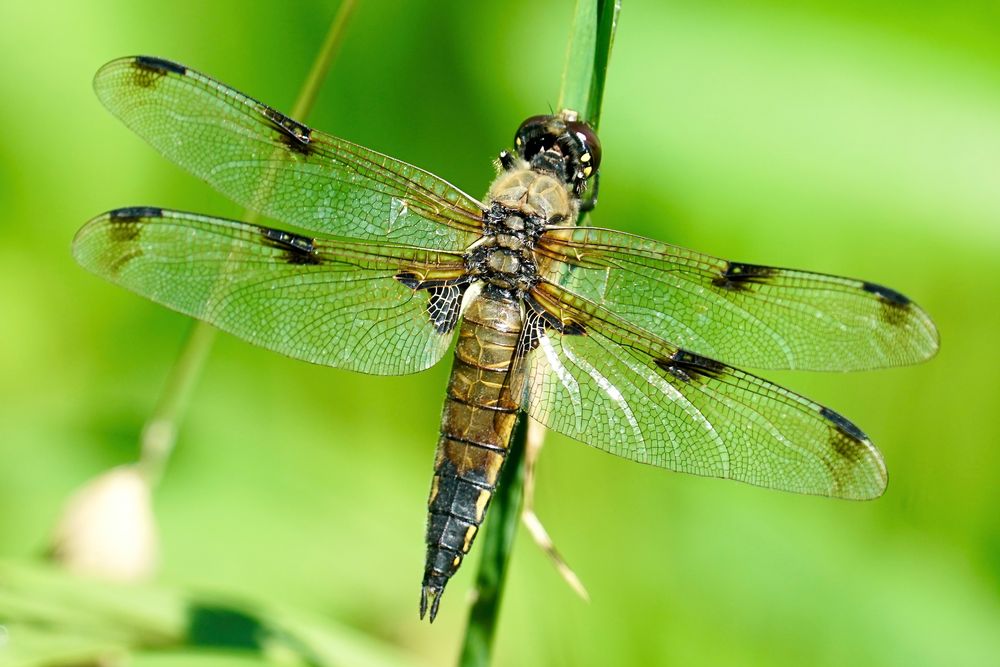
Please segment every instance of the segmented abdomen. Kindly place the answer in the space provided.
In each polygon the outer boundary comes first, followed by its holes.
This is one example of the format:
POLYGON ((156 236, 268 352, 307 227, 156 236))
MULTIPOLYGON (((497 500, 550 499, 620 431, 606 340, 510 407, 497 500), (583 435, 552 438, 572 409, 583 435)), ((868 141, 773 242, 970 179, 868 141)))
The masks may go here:
POLYGON ((483 292, 466 310, 458 337, 454 362, 443 413, 434 474, 428 505, 427 554, 421 601, 421 618, 430 604, 431 621, 436 614, 441 592, 470 549, 495 489, 517 417, 518 407, 503 390, 522 324, 520 303, 483 292))

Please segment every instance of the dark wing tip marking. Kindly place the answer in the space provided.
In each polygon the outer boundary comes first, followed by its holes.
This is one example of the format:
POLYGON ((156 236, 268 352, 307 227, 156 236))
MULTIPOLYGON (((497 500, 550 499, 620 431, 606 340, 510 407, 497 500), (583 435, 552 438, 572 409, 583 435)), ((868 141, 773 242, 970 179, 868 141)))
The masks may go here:
POLYGON ((895 306, 904 307, 908 306, 912 303, 906 296, 896 291, 881 285, 865 281, 862 285, 862 289, 867 292, 874 294, 884 302, 895 306))
POLYGON ((145 218, 158 218, 163 217, 163 212, 162 208, 143 206, 138 206, 134 207, 125 207, 113 210, 108 212, 108 218, 112 221, 131 222, 138 221, 145 218))
POLYGON ((912 308, 912 302, 903 294, 884 286, 868 282, 862 282, 862 290, 875 295, 882 307, 882 321, 891 326, 902 326, 908 321, 912 308))
POLYGON ((187 68, 174 62, 159 58, 147 56, 136 56, 131 63, 131 84, 141 88, 152 88, 160 79, 169 74, 174 74, 182 76, 187 75, 187 68))
POLYGON ((733 262, 727 262, 725 270, 720 275, 713 279, 713 285, 729 290, 737 290, 746 289, 748 284, 764 284, 779 271, 773 267, 733 262))
POLYGON ((312 153, 313 149, 312 145, 311 128, 289 117, 266 105, 262 105, 262 112, 264 116, 281 134, 282 141, 292 151, 305 155, 312 153))
POLYGON ((666 359, 659 359, 655 361, 656 365, 676 378, 686 382, 691 382, 696 379, 700 378, 717 377, 723 374, 727 369, 726 365, 712 359, 680 349, 666 359))
MULTIPOLYGON (((144 221, 163 217, 162 209, 154 207, 127 207, 109 211, 107 215, 108 223, 108 234, 111 241, 117 244, 135 242, 138 238, 144 221)), ((141 252, 137 249, 132 252, 135 257, 141 252)), ((114 272, 127 262, 122 261, 114 272)))
POLYGON ((835 482, 836 495, 857 499, 871 499, 880 496, 884 491, 886 484, 886 476, 884 464, 865 434, 854 424, 838 413, 825 407, 821 407, 819 412, 833 427, 828 440, 830 447, 841 462, 829 458, 826 464, 835 482), (863 481, 858 477, 859 467, 866 470, 863 481), (873 471, 878 479, 871 478, 873 471), (870 468, 874 463, 875 469, 870 468))
POLYGON ((314 240, 308 237, 272 228, 259 227, 261 234, 267 244, 285 251, 284 259, 288 264, 309 265, 321 264, 321 259, 315 253, 314 240))
POLYGON ((151 56, 136 56, 133 61, 135 66, 142 69, 162 74, 171 73, 182 75, 187 74, 187 68, 184 66, 169 60, 151 56))
MULTIPOLYGON (((838 413, 826 407, 821 407, 820 412, 821 416, 829 421, 839 433, 853 441, 860 442, 868 442, 868 436, 850 421, 838 413)), ((838 453, 845 455, 845 452, 838 448, 838 453)))

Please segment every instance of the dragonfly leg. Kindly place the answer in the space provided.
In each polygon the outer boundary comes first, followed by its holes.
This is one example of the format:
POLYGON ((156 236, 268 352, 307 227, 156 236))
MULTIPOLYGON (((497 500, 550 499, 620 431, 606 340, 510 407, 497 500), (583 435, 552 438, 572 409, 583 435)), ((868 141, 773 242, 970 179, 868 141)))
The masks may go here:
POLYGON ((594 176, 593 186, 590 191, 590 195, 586 200, 581 200, 579 209, 581 213, 586 213, 591 211, 595 208, 598 199, 599 181, 600 172, 597 172, 594 176))
POLYGON ((541 423, 531 420, 528 425, 527 444, 525 454, 525 473, 523 497, 522 522, 529 532, 537 546, 546 554, 561 577, 584 600, 589 602, 589 595, 582 582, 557 549, 544 526, 534 510, 535 468, 544 440, 546 429, 541 423))
POLYGON ((499 155, 498 162, 504 171, 512 171, 515 167, 515 158, 508 150, 502 150, 499 155))

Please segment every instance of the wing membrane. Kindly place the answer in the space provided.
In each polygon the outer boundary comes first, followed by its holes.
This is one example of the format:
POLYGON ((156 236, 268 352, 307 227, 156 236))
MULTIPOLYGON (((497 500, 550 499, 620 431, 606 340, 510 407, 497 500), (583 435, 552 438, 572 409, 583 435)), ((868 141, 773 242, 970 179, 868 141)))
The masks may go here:
POLYGON ((547 277, 571 292, 609 309, 629 323, 692 352, 729 363, 764 369, 857 370, 914 363, 932 357, 938 346, 938 333, 926 313, 903 295, 873 283, 810 272, 730 262, 671 245, 612 230, 584 227, 556 229, 542 237, 543 251, 556 260, 550 264, 547 277))
POLYGON ((530 311, 512 374, 512 392, 532 417, 554 430, 621 457, 685 473, 732 479, 774 489, 853 499, 877 498, 885 489, 886 473, 880 453, 857 427, 838 414, 785 389, 721 363, 687 352, 635 327, 597 305, 554 285, 540 284, 532 294, 543 313, 530 311), (560 321, 565 334, 542 322, 560 321))
POLYGON ((102 103, 124 123, 172 161, 205 180, 228 197, 249 208, 300 229, 327 235, 400 243, 443 250, 462 250, 478 237, 483 209, 479 202, 438 177, 404 162, 309 128, 211 78, 170 61, 141 56, 114 60, 100 69, 94 79, 95 90, 102 103))
POLYGON ((462 255, 386 243, 320 240, 240 222, 153 208, 133 208, 111 211, 88 222, 77 234, 73 247, 75 258, 87 269, 170 308, 205 321, 254 344, 310 362, 374 374, 394 375, 420 371, 436 363, 447 349, 459 310, 447 304, 461 301, 461 288, 446 289, 463 270, 462 255), (448 323, 443 322, 441 313, 450 313, 448 323))

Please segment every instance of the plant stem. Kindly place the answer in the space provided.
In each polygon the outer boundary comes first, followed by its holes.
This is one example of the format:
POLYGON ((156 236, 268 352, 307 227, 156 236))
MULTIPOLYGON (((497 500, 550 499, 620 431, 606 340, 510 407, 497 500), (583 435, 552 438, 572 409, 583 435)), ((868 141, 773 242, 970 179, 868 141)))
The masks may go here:
POLYGON ((343 0, 329 27, 326 37, 314 61, 311 69, 300 91, 292 110, 292 117, 304 122, 313 108, 316 98, 345 35, 347 24, 354 10, 356 4, 355 0, 343 0))
MULTIPOLYGON (((216 329, 203 321, 195 321, 152 413, 144 426, 141 437, 140 467, 153 484, 158 481, 175 446, 179 424, 188 406, 192 392, 207 359, 215 339, 216 329)), ((343 39, 347 24, 356 4, 356 0, 343 0, 331 23, 325 38, 294 104, 291 117, 304 122, 314 106, 315 100, 343 39)), ((254 211, 246 211, 242 218, 251 224, 259 218, 254 211)))
POLYGON ((139 465, 152 485, 158 482, 176 442, 178 424, 188 404, 196 382, 205 363, 215 338, 216 330, 205 322, 195 321, 169 376, 153 412, 143 428, 141 436, 141 453, 139 465))
POLYGON ((572 34, 568 46, 559 99, 559 109, 576 109, 595 131, 599 129, 600 114, 609 59, 621 6, 621 0, 577 0, 572 34))
POLYGON ((489 665, 504 581, 520 516, 524 475, 524 456, 528 417, 522 414, 517 425, 497 487, 496 495, 492 500, 488 522, 481 541, 481 559, 475 582, 476 589, 475 598, 470 608, 468 625, 459 662, 461 666, 489 665))
MULTIPOLYGON (((459 662, 460 667, 486 667, 490 662, 506 571, 520 517, 528 417, 522 414, 511 443, 495 496, 491 503, 490 516, 480 538, 481 558, 476 578, 475 599, 470 609, 468 623, 459 662)), ((609 57, 620 9, 620 0, 577 0, 572 32, 569 44, 559 100, 560 109, 574 109, 597 130, 609 57)))

